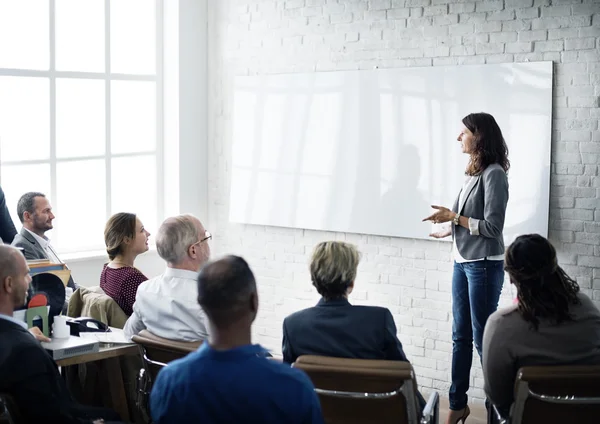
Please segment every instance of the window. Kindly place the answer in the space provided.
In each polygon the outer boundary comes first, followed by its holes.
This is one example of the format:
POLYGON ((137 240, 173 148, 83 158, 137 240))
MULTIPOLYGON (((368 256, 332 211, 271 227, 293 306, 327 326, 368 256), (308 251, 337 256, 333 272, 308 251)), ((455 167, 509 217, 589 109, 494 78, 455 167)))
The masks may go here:
POLYGON ((26 191, 42 191, 50 198, 56 217, 53 230, 49 235, 60 252, 75 252, 104 249, 103 232, 105 222, 111 214, 122 211, 135 212, 151 232, 163 216, 163 202, 162 25, 162 2, 157 0, 0 0, 0 183, 6 194, 7 203, 16 226, 21 225, 16 213, 17 200, 26 191))

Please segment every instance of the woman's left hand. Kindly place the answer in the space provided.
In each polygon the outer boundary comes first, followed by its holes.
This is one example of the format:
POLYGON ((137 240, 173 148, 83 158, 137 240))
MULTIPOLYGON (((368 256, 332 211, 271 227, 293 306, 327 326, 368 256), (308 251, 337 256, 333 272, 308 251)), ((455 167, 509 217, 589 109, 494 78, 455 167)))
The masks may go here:
POLYGON ((456 214, 447 208, 440 206, 432 205, 431 208, 438 210, 428 217, 421 221, 431 221, 436 224, 448 222, 453 220, 456 214))

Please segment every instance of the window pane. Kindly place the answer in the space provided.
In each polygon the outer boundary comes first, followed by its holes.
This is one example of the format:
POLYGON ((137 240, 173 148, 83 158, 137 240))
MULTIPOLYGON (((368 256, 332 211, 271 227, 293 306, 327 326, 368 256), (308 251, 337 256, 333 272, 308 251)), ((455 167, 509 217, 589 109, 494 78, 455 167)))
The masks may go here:
POLYGON ((58 249, 62 252, 72 252, 89 250, 104 249, 103 233, 106 217, 105 160, 88 160, 84 161, 65 162, 57 164, 57 198, 54 205, 56 218, 55 223, 55 242, 58 249))
POLYGON ((2 161, 48 159, 50 148, 49 79, 45 78, 21 77, 14 77, 0 76, 0 157, 2 161))
POLYGON ((49 0, 0 0, 0 68, 14 68, 44 70, 49 70, 49 0))
POLYGON ((155 69, 156 42, 155 37, 156 15, 156 1, 150 0, 116 0, 110 2, 110 27, 111 49, 111 72, 116 73, 139 74, 155 74, 155 69))
POLYGON ((105 72, 105 55, 104 0, 55 0, 56 38, 56 69, 65 71, 105 72))
POLYGON ((56 130, 57 156, 61 158, 100 155, 104 154, 106 145, 105 134, 105 82, 101 80, 56 79, 56 130))
POLYGON ((1 168, 1 184, 2 188, 5 193, 6 203, 14 223, 18 231, 21 225, 17 213, 17 204, 20 197, 27 192, 35 191, 44 193, 46 196, 50 196, 50 164, 37 164, 35 165, 3 165, 1 168))
POLYGON ((154 155, 146 155, 148 156, 117 158, 112 159, 111 178, 111 185, 112 213, 123 212, 127 212, 136 213, 148 231, 154 233, 157 228, 157 203, 156 192, 157 188, 156 165, 156 159, 154 155), (138 181, 139 183, 132 184, 132 181, 138 181))
POLYGON ((111 152, 116 153, 126 153, 150 151, 155 150, 156 131, 155 83, 140 81, 111 81, 111 152))

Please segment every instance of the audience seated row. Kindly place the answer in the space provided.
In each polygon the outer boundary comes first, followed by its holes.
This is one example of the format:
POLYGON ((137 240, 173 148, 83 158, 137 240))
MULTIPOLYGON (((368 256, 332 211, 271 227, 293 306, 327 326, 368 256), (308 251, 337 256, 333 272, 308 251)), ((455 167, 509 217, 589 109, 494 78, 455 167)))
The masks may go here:
MULTIPOLYGON (((315 355, 339 358, 404 361, 408 363, 391 312, 386 308, 351 304, 348 299, 354 289, 360 256, 355 246, 341 242, 322 242, 315 247, 309 266, 312 283, 321 297, 317 305, 290 315, 283 322, 282 350, 284 363, 268 360, 265 349, 251 343, 250 329, 259 308, 255 278, 243 258, 231 256, 209 263, 211 235, 197 218, 188 214, 166 219, 157 232, 156 241, 158 253, 168 266, 163 274, 149 280, 134 266, 135 258, 147 250, 149 233, 135 214, 118 213, 106 224, 105 239, 110 260, 103 268, 100 284, 105 293, 117 302, 127 320, 123 328, 129 338, 145 329, 157 336, 171 340, 204 342, 197 351, 171 364, 159 373, 151 393, 151 412, 155 422, 166 423, 189 420, 213 422, 222 421, 233 422, 251 416, 262 422, 322 422, 320 406, 310 381, 303 372, 290 367, 300 356, 315 355)), ((500 309, 490 317, 484 331, 483 366, 486 394, 503 416, 509 416, 517 371, 525 365, 600 365, 600 313, 591 300, 557 263, 556 251, 549 241, 537 234, 518 237, 505 253, 505 269, 517 290, 517 302, 508 308, 500 309)), ((30 279, 25 261, 19 251, 0 245, 0 345, 11 349, 0 349, 0 391, 12 394, 21 410, 32 396, 52 400, 47 413, 66 422, 82 422, 96 418, 119 419, 109 411, 84 409, 72 402, 53 362, 23 325, 11 318, 12 311, 25 303, 30 279), (15 363, 36 364, 18 371, 15 363)), ((44 233, 51 228, 54 217, 50 204, 42 193, 26 193, 19 201, 19 215, 24 227, 13 241, 28 259, 44 258, 60 261, 44 233)), ((89 294, 82 288, 72 300, 74 309, 89 294)), ((417 392, 420 411, 426 405, 423 397, 417 392)), ((32 420, 37 419, 36 411, 24 410, 32 420)), ((71 278, 69 287, 78 288, 71 278)))

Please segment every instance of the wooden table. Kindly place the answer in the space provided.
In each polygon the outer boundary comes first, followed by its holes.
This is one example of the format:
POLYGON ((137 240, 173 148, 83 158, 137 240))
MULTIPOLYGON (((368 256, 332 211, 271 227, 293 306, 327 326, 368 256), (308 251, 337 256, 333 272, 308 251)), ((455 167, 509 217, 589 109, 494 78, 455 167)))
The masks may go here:
POLYGON ((123 356, 135 355, 139 355, 139 349, 137 345, 133 344, 114 344, 109 347, 102 347, 101 343, 100 351, 93 353, 83 354, 55 361, 59 367, 63 367, 94 362, 98 362, 99 367, 105 372, 108 378, 109 390, 113 408, 121 417, 124 422, 130 422, 130 417, 119 358, 123 356))

